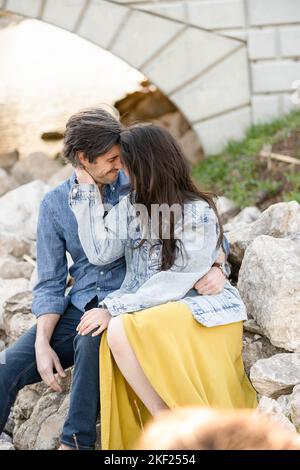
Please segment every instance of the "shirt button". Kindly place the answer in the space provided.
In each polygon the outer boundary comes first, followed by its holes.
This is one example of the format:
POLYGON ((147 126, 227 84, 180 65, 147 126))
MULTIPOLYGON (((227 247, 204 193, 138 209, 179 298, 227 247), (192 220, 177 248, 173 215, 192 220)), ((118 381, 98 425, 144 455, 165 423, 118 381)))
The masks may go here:
POLYGON ((102 271, 99 273, 102 275, 104 275, 104 272, 102 271))
POLYGON ((77 192, 78 194, 78 189, 76 188, 74 188, 72 192, 72 195, 75 196, 76 196, 77 192))
POLYGON ((115 191, 115 187, 112 187, 112 191, 115 191))
POLYGON ((98 291, 102 290, 98 287, 98 288, 95 289, 98 291))

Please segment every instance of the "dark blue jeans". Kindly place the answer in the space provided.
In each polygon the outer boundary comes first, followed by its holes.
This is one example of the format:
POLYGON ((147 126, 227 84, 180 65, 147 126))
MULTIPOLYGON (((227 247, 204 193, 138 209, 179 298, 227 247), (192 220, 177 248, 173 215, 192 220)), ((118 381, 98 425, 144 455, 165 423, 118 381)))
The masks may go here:
MULTIPOLYGON (((99 346, 101 335, 94 337, 90 335, 84 336, 77 335, 76 328, 83 313, 70 303, 64 314, 60 319, 53 333, 50 344, 58 356, 64 369, 75 364, 70 399, 70 408, 61 436, 61 442, 76 449, 75 434, 77 443, 79 449, 94 449, 96 438, 96 423, 99 412, 100 403, 99 390, 99 346)), ((5 359, 5 363, 0 365, 0 435, 3 430, 10 412, 18 393, 24 386, 42 381, 37 369, 35 350, 36 326, 34 326, 1 354, 5 359)), ((86 310, 96 307, 97 303, 96 298, 86 306, 86 310)))

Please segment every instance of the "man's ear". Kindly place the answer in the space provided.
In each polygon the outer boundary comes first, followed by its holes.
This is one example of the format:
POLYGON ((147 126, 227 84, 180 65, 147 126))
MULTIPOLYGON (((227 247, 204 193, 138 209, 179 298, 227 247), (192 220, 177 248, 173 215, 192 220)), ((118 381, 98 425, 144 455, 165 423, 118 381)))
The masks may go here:
POLYGON ((78 166, 82 167, 80 168, 85 168, 85 165, 87 161, 88 163, 88 159, 83 151, 78 151, 76 157, 77 155, 78 166))

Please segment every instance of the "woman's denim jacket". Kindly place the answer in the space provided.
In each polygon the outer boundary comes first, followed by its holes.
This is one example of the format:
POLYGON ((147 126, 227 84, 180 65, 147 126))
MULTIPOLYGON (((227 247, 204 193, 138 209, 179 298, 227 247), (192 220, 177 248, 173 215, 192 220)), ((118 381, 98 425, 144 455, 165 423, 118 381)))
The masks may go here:
POLYGON ((199 200, 184 205, 183 216, 177 217, 174 232, 176 238, 180 239, 181 248, 177 252, 175 263, 170 270, 160 271, 161 245, 154 242, 159 238, 152 237, 139 247, 141 242, 145 237, 145 232, 141 231, 141 213, 144 209, 132 203, 132 194, 124 197, 116 206, 110 208, 103 206, 98 186, 91 184, 74 184, 69 194, 69 204, 77 219, 80 240, 90 263, 97 265, 105 265, 123 256, 126 260, 126 276, 119 290, 112 292, 102 301, 113 316, 138 311, 172 301, 181 301, 189 306, 195 319, 202 324, 209 327, 237 322, 247 318, 245 307, 236 288, 227 281, 221 294, 213 295, 199 295, 193 287, 196 282, 209 271, 218 254, 217 242, 219 228, 215 212, 205 201, 199 200))

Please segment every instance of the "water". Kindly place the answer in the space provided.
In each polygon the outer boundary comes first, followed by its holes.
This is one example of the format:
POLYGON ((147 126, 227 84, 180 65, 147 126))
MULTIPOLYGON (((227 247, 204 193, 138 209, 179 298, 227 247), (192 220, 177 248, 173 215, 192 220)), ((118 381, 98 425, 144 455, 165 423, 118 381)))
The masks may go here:
POLYGON ((31 152, 42 151, 53 157, 61 148, 61 142, 45 142, 40 137, 43 132, 54 130, 63 130, 69 116, 80 109, 102 103, 113 104, 116 100, 137 89, 139 84, 144 77, 136 70, 106 51, 77 36, 50 25, 34 20, 26 20, 0 30, 0 154, 6 152, 18 149, 22 159, 31 152))

